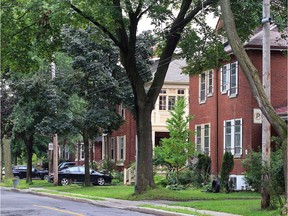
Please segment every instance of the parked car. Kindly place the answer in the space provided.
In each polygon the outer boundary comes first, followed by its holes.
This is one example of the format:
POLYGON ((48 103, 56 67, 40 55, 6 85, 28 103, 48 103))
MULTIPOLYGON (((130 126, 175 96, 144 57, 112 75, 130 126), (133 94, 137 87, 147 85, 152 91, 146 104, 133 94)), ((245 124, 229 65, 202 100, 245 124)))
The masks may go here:
MULTIPOLYGON (((85 167, 83 166, 73 166, 75 167, 70 167, 62 170, 58 172, 58 179, 59 185, 65 186, 71 183, 84 183, 85 181, 85 167)), ((112 179, 111 175, 102 173, 94 170, 90 169, 90 179, 92 184, 94 185, 98 185, 102 186, 106 184, 110 184, 112 180, 112 179)), ((54 180, 54 175, 50 175, 48 181, 52 183, 54 180)))
POLYGON ((75 162, 61 162, 58 166, 58 170, 60 171, 69 167, 72 167, 76 165, 75 162))
MULTIPOLYGON (((26 178, 27 172, 27 166, 25 165, 17 165, 12 168, 13 174, 15 177, 19 177, 20 179, 25 178, 26 178)), ((32 167, 31 178, 39 178, 43 180, 48 180, 49 174, 48 175, 48 170, 41 170, 37 169, 34 167, 32 167)))

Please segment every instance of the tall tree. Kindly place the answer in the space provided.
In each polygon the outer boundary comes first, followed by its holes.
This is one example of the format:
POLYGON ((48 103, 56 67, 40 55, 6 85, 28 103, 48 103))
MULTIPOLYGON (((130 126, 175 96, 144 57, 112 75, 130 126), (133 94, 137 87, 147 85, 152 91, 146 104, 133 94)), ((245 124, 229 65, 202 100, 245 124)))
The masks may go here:
POLYGON ((97 27, 119 48, 120 54, 120 62, 124 68, 133 90, 138 143, 137 152, 137 171, 135 189, 135 193, 143 193, 147 188, 147 186, 154 188, 152 154, 152 138, 151 115, 153 108, 163 84, 168 67, 185 27, 197 16, 197 14, 213 3, 213 0, 199 1, 185 0, 173 2, 167 1, 152 1, 148 0, 130 1, 122 1, 118 0, 110 1, 101 0, 93 3, 86 1, 74 3, 68 2, 70 8, 79 15, 74 18, 88 21, 93 25, 97 27), (139 22, 146 13, 151 17, 155 24, 167 23, 166 30, 162 33, 164 40, 160 55, 159 64, 150 87, 145 86, 145 82, 140 74, 144 71, 139 70, 137 63, 139 60, 135 54, 136 53, 137 29, 139 22), (175 11, 177 11, 177 15, 173 16, 175 11))
MULTIPOLYGON (((234 15, 231 9, 231 4, 230 0, 220 0, 222 16, 224 21, 225 29, 227 33, 229 43, 249 83, 254 96, 255 97, 262 112, 271 124, 282 140, 282 142, 285 154, 285 165, 286 199, 286 203, 288 203, 288 191, 287 187, 288 183, 287 172, 287 143, 287 125, 284 120, 279 117, 276 113, 273 107, 269 101, 265 93, 257 70, 252 63, 247 54, 243 46, 243 43, 237 33, 237 28, 236 30, 234 15)), ((262 202, 262 204, 267 203, 261 206, 263 208, 269 207, 268 202, 262 202)), ((281 9, 281 2, 277 1, 277 2, 281 9)), ((282 9, 286 6, 283 4, 282 9)))
POLYGON ((61 112, 55 112, 61 103, 61 107, 65 107, 59 97, 55 94, 54 87, 50 82, 50 79, 45 79, 45 77, 36 74, 31 78, 27 78, 19 80, 14 80, 10 86, 13 90, 13 93, 17 102, 13 108, 11 115, 9 117, 11 122, 13 122, 12 135, 12 141, 18 139, 22 140, 25 145, 27 161, 27 183, 31 181, 32 160, 33 148, 37 135, 47 134, 47 127, 52 135, 54 131, 59 131, 59 128, 65 127, 64 123, 66 118, 61 112), (55 122, 56 118, 58 123, 50 124, 51 122, 55 122))
POLYGON ((63 71, 59 70, 60 76, 58 79, 59 88, 66 92, 70 97, 70 103, 71 123, 75 130, 82 135, 84 145, 85 163, 85 185, 90 186, 89 149, 89 144, 91 140, 105 132, 118 129, 123 122, 122 117, 115 112, 116 104, 121 103, 121 92, 120 87, 123 81, 119 83, 114 75, 123 72, 122 68, 117 64, 119 55, 115 47, 110 46, 96 29, 91 27, 86 30, 68 29, 63 29, 63 36, 64 40, 63 49, 67 54, 71 56, 72 67, 67 71, 63 71), (98 34, 97 39, 94 37, 98 34))

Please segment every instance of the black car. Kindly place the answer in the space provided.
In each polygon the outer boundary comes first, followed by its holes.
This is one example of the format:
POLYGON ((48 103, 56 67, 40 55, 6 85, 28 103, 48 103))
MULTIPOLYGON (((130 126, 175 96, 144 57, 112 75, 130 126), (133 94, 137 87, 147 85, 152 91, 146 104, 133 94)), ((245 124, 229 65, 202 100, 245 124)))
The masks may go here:
MULTIPOLYGON (((13 174, 15 177, 19 177, 20 179, 25 178, 26 178, 27 172, 27 166, 25 165, 17 165, 12 168, 13 174)), ((48 180, 49 174, 48 175, 48 170, 41 170, 37 169, 34 167, 32 167, 31 178, 39 178, 43 180, 48 180)))
MULTIPOLYGON (((58 172, 58 179, 59 185, 67 185, 70 183, 84 183, 85 181, 85 167, 83 166, 73 166, 75 167, 70 167, 62 170, 58 172)), ((102 173, 94 170, 90 169, 90 179, 92 184, 94 185, 98 185, 103 186, 103 185, 111 183, 112 178, 111 175, 102 173)), ((54 178, 52 174, 50 177, 49 175, 49 182, 53 182, 54 178)))

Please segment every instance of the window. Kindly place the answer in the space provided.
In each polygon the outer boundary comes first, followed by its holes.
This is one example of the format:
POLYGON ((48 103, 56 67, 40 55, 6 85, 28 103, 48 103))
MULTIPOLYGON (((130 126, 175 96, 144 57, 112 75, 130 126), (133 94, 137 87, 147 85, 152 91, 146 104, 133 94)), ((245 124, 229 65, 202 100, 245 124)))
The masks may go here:
POLYGON ((126 156, 125 152, 126 150, 126 137, 124 136, 119 136, 121 137, 117 137, 117 160, 123 160, 121 161, 125 160, 126 156))
POLYGON ((196 150, 201 153, 208 155, 210 154, 210 124, 202 124, 200 125, 196 125, 196 135, 195 139, 196 145, 196 150))
POLYGON ((238 92, 238 62, 235 62, 224 65, 221 69, 221 93, 223 94, 228 93, 229 97, 233 97, 237 96, 238 92))
POLYGON ((171 89, 165 90, 167 89, 162 89, 159 94, 159 110, 172 110, 174 105, 175 105, 176 99, 183 98, 185 94, 185 89, 171 89))
POLYGON ((160 90, 159 99, 159 110, 166 110, 166 90, 162 89, 160 90))
POLYGON ((199 93, 199 103, 205 103, 206 101, 206 97, 208 96, 212 96, 213 94, 213 70, 209 70, 209 71, 204 72, 201 74, 199 76, 200 81, 199 86, 200 86, 199 93))
POLYGON ((119 104, 119 114, 124 120, 125 118, 125 109, 122 103, 120 106, 119 104))
POLYGON ((178 89, 177 92, 178 95, 184 95, 185 93, 185 89, 178 89))
POLYGON ((175 103, 175 98, 177 97, 173 96, 169 96, 168 99, 168 110, 172 110, 175 103))
POLYGON ((110 138, 110 158, 111 160, 115 160, 115 138, 110 138))
POLYGON ((234 119, 230 120, 224 121, 224 150, 233 154, 231 155, 241 156, 242 154, 242 119, 234 119))
POLYGON ((205 73, 202 73, 200 76, 200 102, 205 102, 206 100, 206 88, 205 77, 205 73))
POLYGON ((68 160, 70 159, 70 150, 68 145, 65 145, 65 159, 68 160))
POLYGON ((208 96, 212 96, 213 92, 213 71, 211 70, 209 71, 208 72, 208 85, 207 94, 208 96))
POLYGON ((80 149, 80 159, 83 160, 85 159, 84 146, 83 142, 82 144, 81 142, 80 149))

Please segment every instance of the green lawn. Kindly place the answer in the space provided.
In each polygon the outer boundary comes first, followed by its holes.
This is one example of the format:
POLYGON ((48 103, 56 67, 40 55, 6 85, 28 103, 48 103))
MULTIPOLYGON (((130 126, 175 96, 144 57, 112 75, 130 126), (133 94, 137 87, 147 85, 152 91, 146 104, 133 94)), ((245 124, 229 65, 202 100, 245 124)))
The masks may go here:
POLYGON ((260 209, 261 199, 256 199, 258 200, 220 200, 198 201, 186 202, 176 203, 172 205, 174 206, 178 206, 189 207, 199 209, 216 211, 237 214, 245 216, 275 216, 280 215, 281 210, 278 210, 264 211, 260 209))
MULTIPOLYGON (((79 194, 77 196, 96 200, 102 197, 130 200, 165 200, 180 201, 174 204, 174 205, 199 209, 209 210, 232 213, 246 216, 270 216, 279 215, 280 211, 260 211, 260 194, 255 192, 235 192, 227 194, 225 193, 212 193, 202 192, 202 190, 190 188, 191 189, 177 191, 169 190, 159 186, 155 189, 149 190, 143 194, 139 195, 134 195, 134 186, 121 186, 117 185, 105 186, 94 186, 86 187, 74 184, 66 186, 54 186, 53 184, 43 180, 33 180, 32 184, 28 185, 24 180, 20 180, 20 184, 16 188, 44 188, 46 192, 53 193, 59 193, 64 192, 68 196, 76 196, 72 194, 79 194)), ((0 184, 2 186, 13 187, 12 178, 0 184)))

